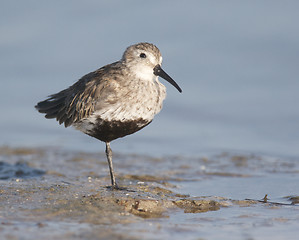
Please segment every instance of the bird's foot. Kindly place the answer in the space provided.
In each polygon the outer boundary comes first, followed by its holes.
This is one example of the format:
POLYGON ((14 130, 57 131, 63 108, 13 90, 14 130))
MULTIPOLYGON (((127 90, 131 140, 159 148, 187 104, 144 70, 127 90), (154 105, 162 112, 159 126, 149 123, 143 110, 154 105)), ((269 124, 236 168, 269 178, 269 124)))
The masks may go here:
POLYGON ((136 192, 134 190, 128 189, 130 188, 120 186, 116 184, 113 185, 105 187, 110 190, 115 191, 120 190, 118 191, 123 191, 136 192))

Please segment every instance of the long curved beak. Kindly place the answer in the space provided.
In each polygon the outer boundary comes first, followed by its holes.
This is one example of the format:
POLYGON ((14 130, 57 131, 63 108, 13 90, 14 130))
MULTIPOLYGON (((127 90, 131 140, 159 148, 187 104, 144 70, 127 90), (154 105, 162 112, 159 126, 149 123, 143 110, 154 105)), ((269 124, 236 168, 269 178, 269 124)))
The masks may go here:
POLYGON ((171 84, 181 93, 182 91, 181 89, 175 81, 163 70, 159 64, 158 64, 154 67, 153 72, 154 70, 154 75, 159 76, 167 81, 171 84))

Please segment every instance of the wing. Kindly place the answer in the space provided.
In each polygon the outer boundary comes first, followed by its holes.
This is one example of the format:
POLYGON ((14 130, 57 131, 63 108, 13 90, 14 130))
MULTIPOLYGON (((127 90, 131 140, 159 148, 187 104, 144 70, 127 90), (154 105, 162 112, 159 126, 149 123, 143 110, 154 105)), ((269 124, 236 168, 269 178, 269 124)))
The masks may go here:
POLYGON ((39 102, 35 107, 40 113, 46 113, 45 118, 55 118, 60 124, 64 123, 65 127, 67 127, 78 121, 91 115, 95 109, 96 105, 99 106, 98 102, 101 97, 104 102, 113 102, 114 96, 114 89, 113 85, 117 84, 111 75, 115 74, 117 68, 115 68, 118 62, 116 62, 109 65, 107 65, 99 69, 84 76, 72 86, 55 94, 49 96, 49 98, 44 101, 39 102))

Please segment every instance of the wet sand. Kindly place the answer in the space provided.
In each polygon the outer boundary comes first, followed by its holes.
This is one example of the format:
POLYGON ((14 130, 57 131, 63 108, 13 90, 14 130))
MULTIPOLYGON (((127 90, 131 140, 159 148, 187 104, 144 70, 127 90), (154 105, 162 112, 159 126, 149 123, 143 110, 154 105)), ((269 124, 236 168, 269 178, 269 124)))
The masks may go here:
MULTIPOLYGON (((284 236, 295 240, 299 216, 299 196, 290 192, 279 199, 273 199, 265 193, 256 199, 253 193, 249 194, 252 198, 233 198, 217 194, 222 192, 220 183, 228 179, 258 179, 261 175, 292 174, 298 181, 298 162, 293 160, 285 161, 258 156, 234 155, 223 153, 210 157, 186 158, 179 156, 160 158, 152 158, 148 156, 114 154, 114 161, 117 178, 122 190, 112 190, 109 186, 110 182, 105 155, 76 152, 68 152, 58 149, 35 149, 0 147, 0 177, 1 181, 0 198, 0 230, 3 239, 142 239, 182 239, 219 239, 219 235, 224 239, 280 239, 284 236), (214 183, 211 188, 213 195, 201 195, 201 188, 214 183), (198 189, 195 196, 192 186, 198 189), (277 235, 276 229, 280 229, 277 235)), ((248 180, 248 193, 252 191, 248 180)), ((298 195, 298 188, 294 190, 298 195)), ((282 190, 277 189, 278 194, 282 190)))

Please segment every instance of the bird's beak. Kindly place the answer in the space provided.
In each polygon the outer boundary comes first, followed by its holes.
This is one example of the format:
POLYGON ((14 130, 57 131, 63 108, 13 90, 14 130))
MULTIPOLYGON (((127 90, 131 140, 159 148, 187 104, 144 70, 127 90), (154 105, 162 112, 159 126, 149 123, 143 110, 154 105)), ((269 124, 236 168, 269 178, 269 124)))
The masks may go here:
POLYGON ((181 89, 175 81, 163 70, 159 64, 157 64, 154 68, 153 70, 154 74, 154 75, 159 76, 167 81, 171 84, 181 93, 182 91, 181 89))

